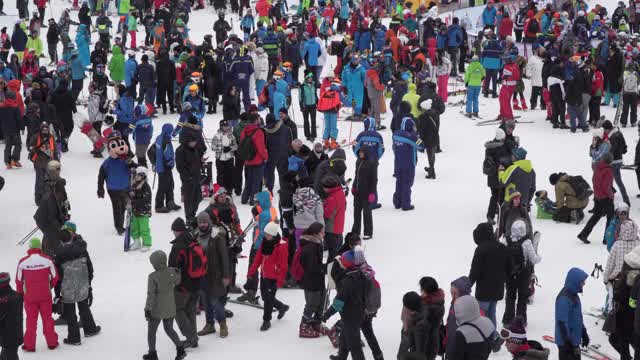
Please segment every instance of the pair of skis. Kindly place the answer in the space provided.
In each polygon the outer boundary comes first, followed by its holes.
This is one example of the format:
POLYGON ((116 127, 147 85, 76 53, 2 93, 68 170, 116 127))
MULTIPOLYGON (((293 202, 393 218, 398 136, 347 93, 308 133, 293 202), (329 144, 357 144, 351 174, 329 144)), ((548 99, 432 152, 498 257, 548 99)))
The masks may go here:
MULTIPOLYGON (((601 350, 601 345, 597 344, 593 344, 586 347, 581 347, 580 349, 582 355, 588 358, 596 360, 618 360, 614 357, 610 356, 601 350)), ((546 335, 541 338, 548 342, 555 343, 554 336, 546 335)))
MULTIPOLYGON (((485 120, 476 122, 476 126, 482 126, 497 125, 502 123, 504 121, 501 119, 491 119, 489 120, 485 120)), ((514 119, 517 124, 529 123, 533 123, 535 121, 522 120, 518 120, 522 117, 520 116, 515 116, 514 119)))

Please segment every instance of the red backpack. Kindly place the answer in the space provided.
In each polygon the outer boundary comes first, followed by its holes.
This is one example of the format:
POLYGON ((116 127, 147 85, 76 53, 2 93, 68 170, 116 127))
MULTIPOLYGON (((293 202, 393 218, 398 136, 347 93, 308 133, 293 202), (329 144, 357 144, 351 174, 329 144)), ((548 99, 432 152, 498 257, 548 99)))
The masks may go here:
POLYGON ((304 269, 301 264, 300 260, 301 256, 301 247, 300 247, 295 251, 294 256, 291 264, 290 271, 291 275, 293 276, 296 281, 300 282, 302 279, 304 275, 304 269))
POLYGON ((203 248, 197 241, 192 241, 188 246, 186 250, 186 267, 188 276, 192 279, 198 279, 203 277, 207 275, 207 257, 203 248))
POLYGON ((340 96, 338 92, 334 90, 326 90, 320 97, 317 104, 317 110, 320 112, 336 112, 339 110, 341 103, 340 96))

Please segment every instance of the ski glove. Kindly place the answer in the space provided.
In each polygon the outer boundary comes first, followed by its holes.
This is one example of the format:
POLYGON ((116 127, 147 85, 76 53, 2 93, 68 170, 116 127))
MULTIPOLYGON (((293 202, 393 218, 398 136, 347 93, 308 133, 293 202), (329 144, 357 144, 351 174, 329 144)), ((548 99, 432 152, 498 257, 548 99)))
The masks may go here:
POLYGON ((148 322, 149 321, 153 318, 151 318, 151 314, 150 310, 146 309, 145 310, 145 318, 148 322))
POLYGON ((582 346, 584 347, 588 347, 590 342, 590 339, 587 332, 586 328, 583 327, 581 341, 582 346))
POLYGON ((376 198, 374 193, 370 193, 368 196, 368 202, 371 204, 375 203, 376 198))
POLYGON ((105 193, 103 188, 99 188, 97 192, 98 199, 99 198, 101 199, 104 198, 105 193))

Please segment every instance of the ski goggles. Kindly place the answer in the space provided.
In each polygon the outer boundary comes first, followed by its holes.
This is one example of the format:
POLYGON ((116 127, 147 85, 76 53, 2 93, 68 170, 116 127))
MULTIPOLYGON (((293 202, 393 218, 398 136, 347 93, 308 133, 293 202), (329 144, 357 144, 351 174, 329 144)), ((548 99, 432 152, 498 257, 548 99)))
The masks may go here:
POLYGON ((517 344, 523 344, 527 342, 526 334, 523 334, 515 333, 509 330, 509 329, 504 328, 500 330, 500 337, 506 341, 517 344))

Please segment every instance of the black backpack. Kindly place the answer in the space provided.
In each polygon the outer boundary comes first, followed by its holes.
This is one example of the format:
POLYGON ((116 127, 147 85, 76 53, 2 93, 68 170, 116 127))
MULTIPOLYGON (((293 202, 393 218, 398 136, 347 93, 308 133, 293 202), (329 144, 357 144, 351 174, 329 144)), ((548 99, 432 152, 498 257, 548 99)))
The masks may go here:
POLYGON ((512 278, 517 277, 521 273, 525 266, 525 262, 523 250, 521 244, 522 238, 521 241, 516 242, 512 241, 507 241, 507 253, 509 264, 510 273, 508 275, 512 278))
POLYGON ((495 173, 496 165, 494 159, 490 156, 486 156, 483 162, 483 174, 486 175, 491 175, 495 173))
POLYGON ((238 150, 238 154, 239 158, 243 161, 247 161, 253 159, 256 155, 257 152, 252 138, 256 131, 260 131, 259 129, 254 130, 254 131, 245 133, 245 136, 240 143, 238 150))
POLYGON ((588 198, 594 193, 588 183, 583 177, 578 175, 579 176, 569 176, 568 181, 570 185, 573 189, 576 195, 576 198, 580 200, 584 200, 588 198))

